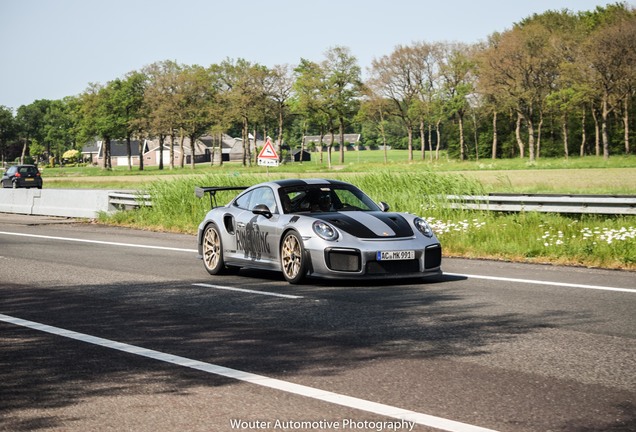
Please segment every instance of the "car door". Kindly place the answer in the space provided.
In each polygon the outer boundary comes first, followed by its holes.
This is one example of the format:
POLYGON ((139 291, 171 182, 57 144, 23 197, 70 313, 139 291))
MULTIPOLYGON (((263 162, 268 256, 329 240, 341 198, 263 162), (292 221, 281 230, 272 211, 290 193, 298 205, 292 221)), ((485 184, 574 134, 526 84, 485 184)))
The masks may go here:
POLYGON ((14 174, 17 169, 17 167, 13 166, 14 167, 9 167, 3 175, 2 180, 2 186, 5 187, 12 187, 12 180, 11 176, 14 174))
POLYGON ((236 216, 236 251, 243 254, 243 259, 248 260, 266 267, 273 268, 277 265, 278 247, 280 236, 280 230, 279 226, 280 213, 273 190, 268 186, 263 186, 250 191, 248 196, 244 196, 234 203, 242 209, 236 216), (272 215, 256 214, 252 211, 259 205, 266 205, 272 215))

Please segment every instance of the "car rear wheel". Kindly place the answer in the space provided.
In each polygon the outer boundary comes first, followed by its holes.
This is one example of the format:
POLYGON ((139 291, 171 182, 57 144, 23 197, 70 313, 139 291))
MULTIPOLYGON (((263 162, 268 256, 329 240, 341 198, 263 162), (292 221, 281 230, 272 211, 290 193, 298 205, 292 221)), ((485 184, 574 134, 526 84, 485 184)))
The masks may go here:
POLYGON ((202 250, 204 266, 208 273, 214 275, 221 274, 225 268, 223 260, 223 253, 221 236, 217 226, 214 224, 210 224, 205 229, 202 242, 202 250))
POLYGON ((307 272, 307 266, 302 241, 297 233, 293 231, 289 231, 284 237, 281 247, 281 251, 280 253, 282 270, 285 278, 289 283, 296 284, 300 283, 304 278, 307 272))

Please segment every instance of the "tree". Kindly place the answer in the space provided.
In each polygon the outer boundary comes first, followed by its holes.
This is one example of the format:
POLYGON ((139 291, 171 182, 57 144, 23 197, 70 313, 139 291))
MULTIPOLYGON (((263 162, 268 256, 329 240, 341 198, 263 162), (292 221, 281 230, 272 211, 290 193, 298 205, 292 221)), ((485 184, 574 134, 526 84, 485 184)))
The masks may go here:
POLYGON ((369 119, 376 128, 380 135, 382 142, 382 147, 384 154, 384 163, 388 163, 386 126, 389 109, 389 101, 379 96, 378 97, 379 91, 370 86, 365 86, 365 91, 366 97, 362 104, 358 115, 364 118, 369 119))
POLYGON ((327 77, 323 65, 305 59, 301 59, 300 63, 294 70, 295 74, 295 78, 293 86, 293 94, 289 102, 290 107, 292 112, 303 117, 302 142, 304 147, 304 138, 307 134, 308 124, 316 127, 319 131, 320 139, 319 141, 321 162, 322 160, 322 149, 323 137, 327 129, 331 132, 332 138, 329 143, 327 156, 328 160, 328 167, 331 168, 331 149, 334 141, 333 137, 334 133, 335 113, 331 108, 326 96, 327 92, 327 77))
MULTIPOLYGON (((147 83, 147 79, 146 75, 140 72, 134 71, 127 74, 123 80, 120 80, 114 91, 113 97, 118 108, 124 130, 126 142, 127 160, 128 170, 132 170, 132 155, 131 142, 133 135, 141 133, 140 120, 143 113, 144 94, 147 83)), ((139 135, 139 169, 143 170, 143 141, 139 135)))
POLYGON ((421 60, 413 48, 401 45, 396 47, 390 55, 373 60, 370 72, 369 85, 374 88, 379 96, 391 101, 393 106, 391 113, 400 119, 406 129, 408 137, 408 161, 413 160, 413 132, 419 118, 419 114, 414 108, 417 103, 422 85, 421 79, 423 75, 421 67, 421 60))
MULTIPOLYGON (((497 94, 507 93, 510 97, 519 118, 524 121, 528 129, 528 148, 530 161, 535 161, 535 145, 537 138, 535 126, 537 121, 541 124, 546 97, 549 93, 556 79, 558 72, 558 60, 550 32, 540 23, 533 22, 522 26, 517 25, 510 31, 491 37, 489 45, 482 55, 480 65, 480 79, 484 79, 488 82, 487 87, 491 89, 496 89, 497 94)), ((524 148, 520 142, 520 156, 524 157, 524 148)), ((519 137, 519 121, 516 133, 519 137)))
POLYGON ((165 61, 152 64, 144 68, 143 73, 149 78, 145 89, 143 101, 146 127, 150 135, 159 138, 159 169, 164 170, 164 146, 166 137, 171 136, 170 159, 170 168, 174 168, 174 132, 177 127, 178 112, 181 105, 182 94, 179 89, 178 77, 183 67, 174 61, 165 61))
POLYGON ((475 92, 474 83, 474 76, 475 63, 472 58, 473 54, 470 52, 473 48, 461 43, 446 44, 440 66, 440 73, 443 78, 443 90, 446 96, 445 99, 448 113, 457 117, 459 126, 460 142, 460 160, 465 160, 464 123, 463 125, 464 116, 468 107, 468 102, 467 98, 475 92))
POLYGON ((64 100, 51 101, 44 118, 44 142, 45 150, 44 154, 50 159, 61 161, 63 158, 63 152, 72 148, 75 141, 75 122, 73 110, 73 98, 67 98, 64 100))
POLYGON ((419 95, 419 101, 414 104, 420 117, 421 158, 425 160, 425 123, 428 123, 428 138, 431 160, 433 156, 432 147, 432 125, 436 124, 436 129, 439 133, 440 111, 439 113, 442 84, 440 69, 442 54, 442 44, 431 44, 423 42, 418 42, 413 45, 414 55, 420 59, 420 66, 415 70, 416 76, 416 81, 420 83, 418 91, 419 95))
MULTIPOLYGON (((196 66, 185 67, 180 76, 180 87, 183 94, 183 105, 179 111, 179 125, 190 140, 191 152, 191 158, 190 165, 193 170, 195 166, 195 141, 205 134, 214 123, 214 106, 217 92, 214 84, 213 77, 209 69, 194 65, 196 66)), ((183 166, 183 157, 180 164, 183 166)))
POLYGON ((8 153, 9 143, 16 137, 17 127, 16 121, 15 121, 12 110, 4 106, 0 106, 0 165, 4 165, 5 160, 7 159, 8 153))
POLYGON ((96 84, 92 84, 81 96, 81 118, 80 125, 81 131, 80 135, 86 137, 93 137, 97 136, 101 138, 103 142, 103 153, 104 161, 103 168, 107 170, 112 170, 111 149, 111 140, 125 137, 127 128, 127 119, 123 113, 122 107, 120 104, 120 94, 122 86, 122 82, 119 78, 108 83, 104 86, 96 84))
POLYGON ((344 163, 344 133, 349 120, 355 113, 358 107, 358 100, 361 94, 361 70, 357 63, 357 59, 351 54, 348 48, 340 46, 336 46, 325 53, 326 58, 323 64, 323 68, 326 72, 326 87, 325 99, 330 108, 334 111, 338 122, 340 139, 340 164, 344 163))
POLYGON ((23 145, 19 163, 25 163, 25 158, 28 154, 28 149, 29 143, 33 140, 42 143, 45 138, 45 116, 52 101, 46 100, 37 100, 28 105, 19 106, 16 117, 16 121, 18 128, 18 133, 23 145))
POLYGON ((610 113, 624 105, 625 149, 629 153, 628 112, 627 108, 635 87, 636 74, 635 70, 636 60, 636 16, 632 14, 630 19, 620 19, 616 22, 598 29, 591 34, 585 46, 590 73, 590 85, 597 90, 600 95, 601 105, 601 131, 603 147, 603 155, 605 159, 609 158, 610 148, 608 129, 608 118, 610 113))
POLYGON ((283 129, 284 119, 288 110, 288 102, 292 97, 294 81, 292 73, 292 69, 290 65, 275 65, 269 72, 266 77, 266 93, 274 102, 276 109, 278 121, 278 129, 277 150, 279 155, 281 155, 281 147, 283 139, 283 129))
POLYGON ((228 59, 220 64, 220 77, 224 90, 224 96, 230 109, 229 114, 241 123, 242 127, 243 157, 243 165, 252 164, 250 148, 250 121, 262 112, 266 103, 265 84, 267 69, 260 65, 251 63, 244 59, 232 60, 228 59))

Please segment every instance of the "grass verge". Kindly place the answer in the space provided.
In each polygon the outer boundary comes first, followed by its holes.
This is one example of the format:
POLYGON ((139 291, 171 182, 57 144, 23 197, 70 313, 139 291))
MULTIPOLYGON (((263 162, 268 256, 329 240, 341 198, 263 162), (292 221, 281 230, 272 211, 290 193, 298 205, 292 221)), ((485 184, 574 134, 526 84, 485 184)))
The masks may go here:
MULTIPOLYGON (((483 184, 471 176, 449 173, 437 173, 430 170, 414 172, 407 170, 400 172, 389 170, 380 170, 370 173, 340 173, 329 176, 354 183, 377 201, 387 201, 393 210, 414 213, 427 218, 440 239, 446 255, 532 262, 548 262, 595 267, 636 270, 636 216, 610 217, 592 215, 570 216, 530 212, 511 214, 450 209, 441 197, 448 194, 480 194, 484 192, 483 184)), ((209 207, 209 200, 194 197, 194 186, 246 186, 278 178, 291 178, 290 173, 252 174, 226 172, 157 180, 147 184, 147 191, 151 194, 153 206, 102 217, 103 222, 121 225, 194 234, 209 207)), ((218 195, 219 204, 229 201, 235 194, 218 195)))

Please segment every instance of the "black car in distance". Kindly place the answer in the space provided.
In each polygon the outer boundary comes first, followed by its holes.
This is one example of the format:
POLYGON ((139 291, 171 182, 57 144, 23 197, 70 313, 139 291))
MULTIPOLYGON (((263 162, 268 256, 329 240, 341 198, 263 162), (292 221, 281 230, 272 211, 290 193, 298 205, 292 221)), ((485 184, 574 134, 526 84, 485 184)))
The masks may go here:
POLYGON ((30 188, 35 187, 41 190, 43 182, 41 175, 38 169, 35 165, 15 165, 7 168, 5 172, 3 173, 1 181, 3 188, 30 188))

